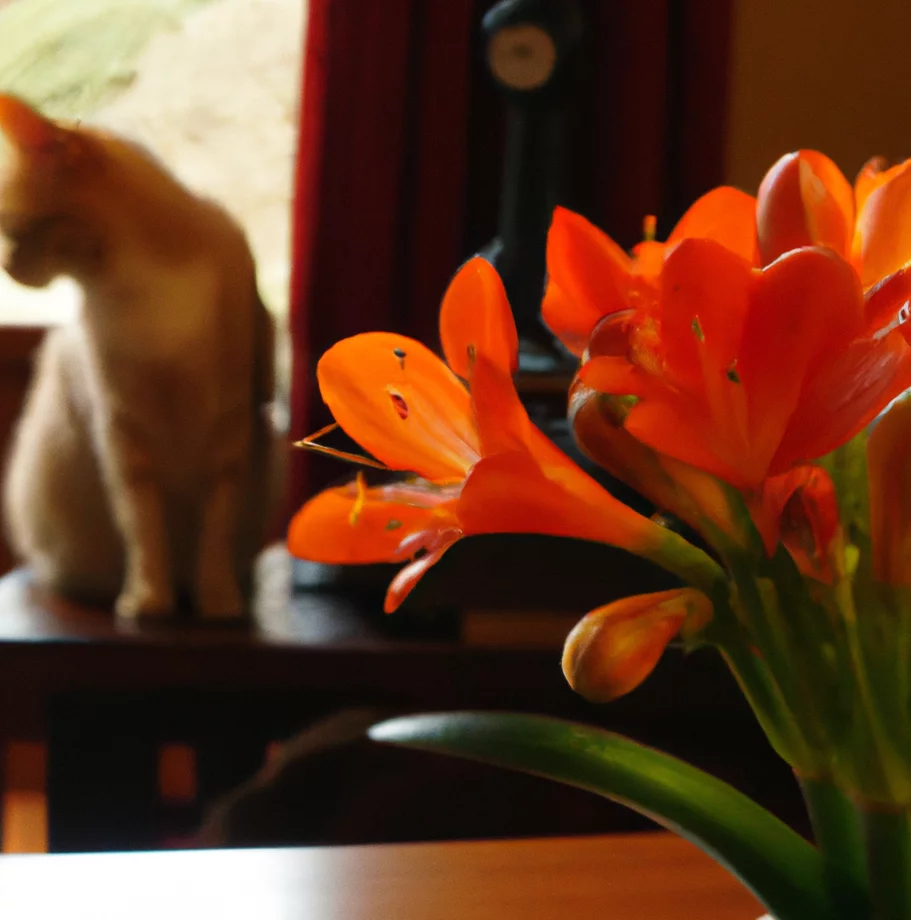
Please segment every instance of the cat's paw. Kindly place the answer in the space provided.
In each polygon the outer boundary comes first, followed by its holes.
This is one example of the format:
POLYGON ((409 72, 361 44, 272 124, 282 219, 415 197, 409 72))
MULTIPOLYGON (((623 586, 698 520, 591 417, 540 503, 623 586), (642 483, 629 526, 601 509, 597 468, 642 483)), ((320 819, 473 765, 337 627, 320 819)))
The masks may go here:
POLYGON ((145 582, 125 586, 118 598, 115 605, 115 612, 120 617, 131 619, 143 617, 168 617, 174 613, 175 606, 173 593, 165 589, 157 589, 145 582))
POLYGON ((236 582, 232 579, 220 578, 204 580, 198 585, 196 599, 196 610, 199 616, 206 619, 234 620, 243 618, 245 614, 245 608, 243 596, 236 582))

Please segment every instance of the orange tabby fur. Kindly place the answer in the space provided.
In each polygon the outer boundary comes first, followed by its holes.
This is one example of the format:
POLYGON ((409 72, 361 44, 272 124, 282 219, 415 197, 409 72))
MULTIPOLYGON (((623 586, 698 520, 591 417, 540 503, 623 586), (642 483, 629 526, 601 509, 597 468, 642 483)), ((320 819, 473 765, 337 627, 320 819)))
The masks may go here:
POLYGON ((4 494, 6 524, 11 544, 42 584, 71 596, 116 599, 116 613, 126 617, 169 613, 178 594, 188 593, 202 617, 239 617, 255 554, 261 545, 275 484, 276 449, 266 411, 273 394, 273 329, 257 293, 254 264, 244 233, 219 206, 191 194, 144 150, 122 139, 87 127, 68 127, 50 122, 10 97, 0 96, 0 248, 3 267, 15 280, 38 288, 62 274, 74 278, 84 294, 78 321, 50 332, 41 350, 32 385, 9 458, 4 494))

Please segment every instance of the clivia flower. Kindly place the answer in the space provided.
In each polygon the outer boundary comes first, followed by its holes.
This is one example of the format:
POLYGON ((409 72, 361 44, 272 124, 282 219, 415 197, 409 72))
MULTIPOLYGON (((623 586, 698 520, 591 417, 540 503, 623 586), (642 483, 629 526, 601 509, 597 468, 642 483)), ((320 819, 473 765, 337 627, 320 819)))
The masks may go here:
POLYGON ((753 264, 756 260, 755 199, 742 191, 729 187, 720 187, 709 192, 693 204, 677 224, 664 244, 654 240, 654 219, 646 220, 646 240, 637 245, 630 256, 606 234, 598 230, 582 216, 562 207, 556 208, 547 242, 548 281, 542 305, 542 315, 549 328, 574 355, 582 356, 597 325, 604 317, 637 307, 654 296, 665 254, 685 239, 712 239, 753 264))
POLYGON ((366 333, 338 342, 320 360, 317 373, 321 394, 339 426, 385 468, 419 477, 408 482, 368 488, 357 484, 329 490, 315 497, 296 514, 289 533, 289 548, 300 557, 333 563, 399 561, 413 557, 390 585, 385 609, 396 609, 425 572, 461 537, 485 533, 541 533, 603 542, 633 551, 671 569, 711 580, 717 571, 713 563, 676 534, 642 516, 614 498, 567 457, 530 420, 511 381, 518 350, 516 330, 502 282, 488 262, 476 257, 465 264, 452 281, 441 306, 440 329, 446 363, 414 339, 389 333, 366 333))
POLYGON ((580 381, 600 392, 635 397, 626 418, 625 429, 652 448, 696 466, 740 488, 757 488, 766 478, 786 472, 797 463, 821 457, 859 432, 897 395, 911 386, 911 350, 897 322, 908 296, 908 281, 899 274, 864 295, 854 269, 830 249, 814 247, 789 251, 764 269, 757 269, 712 240, 691 239, 683 241, 665 257, 657 297, 629 318, 626 354, 592 354, 579 371, 580 381))
MULTIPOLYGON (((788 502, 812 482, 813 494, 822 497, 827 521, 834 515, 834 496, 823 471, 809 464, 859 433, 891 400, 911 385, 911 353, 904 324, 911 281, 903 267, 865 289, 854 265, 847 260, 853 231, 836 204, 846 196, 827 191, 821 175, 838 191, 836 168, 822 155, 805 152, 784 159, 769 172, 756 201, 722 188, 699 199, 665 244, 639 244, 661 247, 646 276, 636 270, 637 256, 626 257, 615 243, 580 216, 558 208, 548 237, 547 319, 553 329, 584 358, 571 395, 571 414, 579 442, 603 465, 705 535, 737 529, 712 477, 739 490, 770 554, 781 536, 782 515, 788 502), (802 198, 790 187, 794 174, 805 179, 802 198), (595 421, 605 414, 623 417, 610 428, 595 421), (684 490, 672 485, 682 475, 690 482, 684 490)), ((878 233, 879 222, 868 213, 879 195, 890 207, 904 171, 892 172, 865 200, 867 239, 878 233)), ((811 554, 796 553, 802 568, 825 572, 824 547, 815 546, 811 554)), ((829 526, 815 526, 811 532, 832 534, 829 526)))

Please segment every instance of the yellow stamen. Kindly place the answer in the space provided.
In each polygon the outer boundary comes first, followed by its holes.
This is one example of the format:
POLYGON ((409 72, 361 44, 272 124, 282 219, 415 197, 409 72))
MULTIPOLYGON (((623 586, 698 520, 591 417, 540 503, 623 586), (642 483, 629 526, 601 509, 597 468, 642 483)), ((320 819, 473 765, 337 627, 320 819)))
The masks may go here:
POLYGON ((355 501, 349 514, 349 523, 352 527, 356 525, 360 514, 363 509, 366 500, 367 490, 367 485, 365 476, 362 470, 357 473, 355 481, 356 494, 355 501))
POLYGON ((333 431, 339 427, 337 423, 331 423, 313 434, 297 442, 293 442, 293 446, 329 456, 359 465, 384 470, 388 469, 385 465, 371 458, 340 450, 316 443, 317 439, 333 431))
POLYGON ((657 219, 655 215, 646 215, 643 220, 643 233, 644 241, 648 242, 652 242, 655 240, 657 219))

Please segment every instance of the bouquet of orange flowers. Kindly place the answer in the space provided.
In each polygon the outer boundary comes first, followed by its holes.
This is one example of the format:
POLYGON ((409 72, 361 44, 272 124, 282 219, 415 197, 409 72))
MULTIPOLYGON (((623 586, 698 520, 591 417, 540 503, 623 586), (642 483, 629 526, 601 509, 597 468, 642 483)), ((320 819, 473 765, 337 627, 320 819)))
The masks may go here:
POLYGON ((470 713, 419 716, 382 723, 371 731, 380 740, 458 754, 558 778, 626 803, 693 840, 740 877, 779 920, 911 920, 911 397, 911 322, 911 161, 889 169, 876 160, 864 167, 853 188, 831 160, 812 150, 783 156, 767 174, 755 198, 730 187, 716 188, 694 203, 663 244, 646 221, 646 239, 629 254, 575 212, 556 210, 548 239, 544 320, 581 362, 569 394, 569 413, 579 445, 587 455, 701 536, 706 549, 620 503, 555 447, 530 421, 514 388, 518 338, 503 286, 488 262, 474 258, 459 270, 442 300, 440 326, 445 363, 418 342, 392 333, 366 333, 338 343, 318 363, 319 388, 337 423, 383 467, 409 474, 396 483, 368 488, 362 478, 314 497, 293 519, 288 542, 295 555, 329 563, 404 562, 388 591, 386 610, 394 610, 426 571, 460 538, 480 533, 542 533, 604 542, 641 555, 679 576, 686 587, 619 600, 589 613, 567 637, 562 666, 571 686, 591 700, 606 701, 628 692, 646 678, 671 640, 713 646, 724 656, 772 744, 799 777, 814 830, 813 845, 737 791, 684 763, 608 732, 531 716, 470 713))

